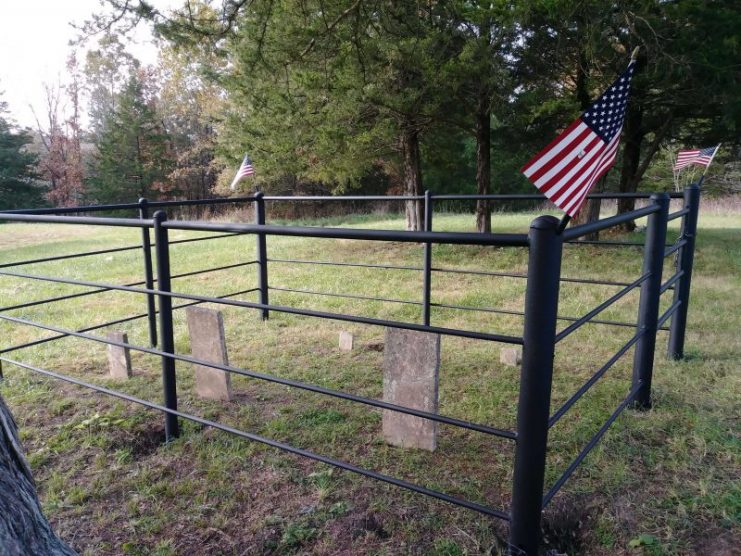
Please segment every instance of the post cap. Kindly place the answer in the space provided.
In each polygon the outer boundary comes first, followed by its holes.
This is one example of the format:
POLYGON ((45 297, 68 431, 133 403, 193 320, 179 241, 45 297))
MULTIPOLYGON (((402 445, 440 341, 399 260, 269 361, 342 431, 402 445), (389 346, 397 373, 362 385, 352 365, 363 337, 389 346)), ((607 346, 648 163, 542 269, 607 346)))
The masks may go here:
POLYGON ((558 228, 560 220, 555 217, 550 215, 541 215, 532 221, 530 225, 530 229, 543 230, 547 230, 551 229, 555 231, 558 228))

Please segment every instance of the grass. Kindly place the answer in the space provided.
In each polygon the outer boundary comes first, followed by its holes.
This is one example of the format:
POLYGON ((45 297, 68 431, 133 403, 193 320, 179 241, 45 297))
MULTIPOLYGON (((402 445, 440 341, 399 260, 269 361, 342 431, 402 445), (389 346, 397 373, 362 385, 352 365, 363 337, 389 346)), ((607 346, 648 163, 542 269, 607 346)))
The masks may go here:
MULTIPOLYGON (((184 421, 182 438, 163 446, 163 418, 155 412, 6 364, 0 391, 16 416, 45 509, 59 534, 83 554, 480 554, 493 550, 508 533, 502 522, 184 421)), ((654 384, 655 406, 648 412, 628 411, 621 416, 545 513, 545 533, 549 548, 570 554, 730 554, 739 541, 739 390, 741 245, 737 213, 717 210, 701 215, 685 362, 665 360, 666 333, 659 335, 654 384)), ((234 375, 235 400, 227 404, 200 400, 194 395, 191 365, 178 363, 179 404, 182 410, 492 506, 508 507, 513 453, 511 442, 441 425, 437 450, 433 453, 387 447, 380 436, 381 413, 363 406, 234 375)), ((260 321, 255 311, 224 306, 230 364, 370 397, 382 398, 383 329, 272 312, 269 322, 260 321), (347 354, 336 349, 340 330, 356 333, 356 350, 347 354)), ((507 429, 515 428, 519 371, 499 364, 499 344, 444 336, 440 374, 440 411, 444 414, 507 429)), ((135 377, 123 383, 108 379, 105 346, 70 337, 11 353, 12 358, 161 403, 159 359, 147 354, 132 352, 135 377)), ((422 297, 420 272, 270 263, 270 285, 335 293, 349 293, 417 301, 422 297)), ((546 482, 552 484, 628 392, 632 350, 551 431, 546 482)), ((137 230, 32 224, 2 224, 0 263, 139 243, 137 230)), ((589 324, 558 344, 551 407, 557 408, 632 335, 629 329, 589 324)), ((421 246, 410 244, 270 237, 269 257, 420 266, 421 246)), ((9 315, 72 329, 144 312, 142 296, 124 292, 109 292, 10 311, 9 315)), ((434 273, 434 302, 522 310, 524 279, 434 273)), ((137 250, 19 267, 20 272, 117 283, 140 281, 142 264, 137 250)), ((564 253, 563 275, 631 281, 640 274, 639 249, 569 246, 564 253)), ((234 237, 172 246, 172 272, 179 273, 254 259, 254 237, 234 237)), ((418 322, 420 306, 271 291, 271 303, 418 322)), ((524 249, 436 246, 433 251, 434 266, 524 272, 528 263, 524 249)), ((255 267, 242 267, 174 280, 176 291, 215 296, 256 286, 255 267)), ((432 308, 432 324, 515 335, 522 334, 522 317, 432 308)), ((86 290, 81 287, 0 276, 1 306, 86 290)), ((559 314, 579 317, 618 289, 612 287, 562 283, 559 314)), ((404 223, 395 214, 300 222, 400 229, 404 223)), ((2 320, 3 347, 33 340, 51 333, 2 320)), ((534 214, 495 214, 495 231, 525 231, 534 214)), ((600 318, 635 321, 637 291, 606 311, 600 318)), ((445 213, 434 220, 437 230, 470 230, 471 217, 445 213)), ((148 343, 144 319, 116 326, 136 345, 148 343)), ((177 352, 190 353, 184 314, 175 316, 177 352)), ((193 233, 177 232, 170 239, 193 237, 193 233)))

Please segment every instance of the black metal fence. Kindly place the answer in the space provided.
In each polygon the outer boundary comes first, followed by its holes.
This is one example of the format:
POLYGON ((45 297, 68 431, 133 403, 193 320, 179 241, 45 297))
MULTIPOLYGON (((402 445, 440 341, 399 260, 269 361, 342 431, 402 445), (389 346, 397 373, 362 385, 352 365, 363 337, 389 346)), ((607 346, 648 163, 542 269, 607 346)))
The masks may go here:
MULTIPOLYGON (((266 224, 265 202, 328 200, 314 197, 290 198, 257 195, 235 199, 171 202, 139 202, 134 204, 3 212, 0 217, 4 221, 118 226, 141 229, 142 244, 0 264, 0 276, 89 287, 87 291, 0 307, 0 320, 53 332, 53 336, 0 349, 0 361, 162 411, 167 439, 179 436, 179 417, 511 522, 510 551, 514 554, 536 554, 540 544, 541 513, 626 407, 648 408, 651 404, 651 387, 657 331, 669 330, 669 356, 680 359, 683 355, 700 190, 694 184, 683 192, 684 208, 669 214, 669 194, 633 195, 648 200, 644 208, 559 232, 556 218, 541 215, 531 223, 529 234, 488 234, 433 231, 433 203, 438 200, 533 200, 537 195, 477 196, 351 197, 340 200, 425 201, 425 231, 416 232, 346 228, 279 226, 266 224), (238 367, 214 363, 175 353, 172 311, 203 302, 257 310, 264 320, 272 311, 312 317, 419 331, 523 346, 516 430, 507 430, 238 367), (516 444, 510 508, 491 507, 199 417, 178 410, 176 362, 197 364, 231 373, 422 418, 506 439, 516 444), (162 405, 10 358, 10 353, 68 336, 129 349, 161 357, 163 401, 162 405), (544 491, 548 433, 570 409, 621 357, 634 347, 633 376, 628 394, 560 477, 544 491), (414 301, 273 287, 269 283, 269 263, 389 269, 423 273, 421 300, 414 301), (564 244, 645 216, 648 220, 643 246, 641 275, 629 282, 561 276, 561 264, 564 244), (550 411, 554 358, 558 343, 585 324, 599 324, 633 328, 635 334, 612 356, 558 409, 550 411), (269 258, 266 236, 286 236, 422 244, 422 266, 410 266, 269 258), (146 310, 139 314, 75 330, 7 315, 12 310, 112 291, 144 295, 146 310), (433 273, 465 273, 526 279, 524 311, 435 303, 430 295, 433 273), (11 271, 16 266, 133 250, 142 251, 144 279, 133 283, 114 284, 11 271), (170 250, 172 245, 239 235, 255 235, 257 259, 173 275, 170 270, 170 250), (414 322, 315 310, 270 303, 269 290, 275 290, 419 305, 420 321, 414 322), (456 269, 433 265, 433 244, 470 245, 529 249, 527 273, 456 269), (214 297, 173 291, 172 279, 255 264, 257 287, 214 297), (522 336, 516 336, 434 325, 431 318, 431 307, 520 315, 524 318, 522 336), (246 224, 169 220, 162 210, 151 215, 149 210, 208 203, 253 203, 256 223, 246 224), (581 317, 559 316, 558 309, 560 282, 614 286, 622 288, 581 317), (89 334, 95 330, 145 317, 148 322, 150 346, 135 345, 89 334), (597 316, 633 290, 641 290, 636 322, 600 320, 597 316), (137 210, 140 218, 66 216, 57 214, 78 214, 115 210, 137 210), (666 246, 667 222, 682 218, 680 239, 666 246), (170 241, 169 230, 210 232, 209 236, 170 241), (661 276, 665 258, 676 254, 676 272, 666 280, 661 276), (673 289, 673 302, 663 314, 659 314, 661 295, 673 289), (247 293, 257 293, 256 302, 233 299, 247 293), (570 323, 557 331, 558 321, 570 323)), ((609 246, 635 246, 635 242, 606 241, 609 246)), ((613 198, 621 195, 603 194, 594 197, 613 198)))

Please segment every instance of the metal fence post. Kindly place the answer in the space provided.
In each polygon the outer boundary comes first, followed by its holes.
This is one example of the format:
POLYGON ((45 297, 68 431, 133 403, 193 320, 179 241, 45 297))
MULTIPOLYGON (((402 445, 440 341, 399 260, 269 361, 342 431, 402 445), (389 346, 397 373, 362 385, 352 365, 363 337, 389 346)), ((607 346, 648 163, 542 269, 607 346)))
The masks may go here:
POLYGON ((669 196, 665 193, 651 195, 651 202, 659 205, 660 209, 648 217, 643 257, 643 274, 651 274, 641 285, 638 320, 637 326, 642 335, 636 344, 633 367, 632 388, 639 388, 634 404, 637 408, 646 409, 651 406, 651 388, 660 300, 660 290, 662 282, 669 201, 669 196))
MULTIPOLYGON (((423 323, 426 327, 430 325, 431 282, 432 245, 431 242, 426 242, 424 245, 423 285, 423 323)), ((428 232, 432 231, 433 203, 431 191, 426 190, 424 196, 424 230, 428 232)))
POLYGON ((510 536, 510 553, 536 556, 540 542, 544 479, 554 355, 563 239, 557 232, 559 221, 551 216, 540 216, 531 223, 529 234, 529 256, 523 337, 524 341, 517 420, 517 442, 515 456, 511 511, 510 536))
POLYGON ((680 301, 680 305, 671 319, 668 348, 668 356, 673 359, 682 359, 684 355, 684 348, 690 290, 694 259, 695 242, 699 212, 700 194, 700 188, 698 184, 693 184, 684 189, 684 207, 690 211, 684 217, 680 239, 686 240, 686 244, 680 248, 676 261, 676 270, 684 272, 674 288, 674 302, 680 301))
MULTIPOLYGON (((153 270, 151 248, 150 232, 148 227, 142 227, 142 248, 144 264, 145 282, 146 289, 152 289, 154 281, 153 276, 153 270)), ((146 294, 147 302, 147 309, 149 332, 150 343, 152 347, 157 346, 157 328, 156 319, 155 296, 151 294, 146 294)), ((139 209, 139 219, 144 220, 149 219, 149 212, 148 201, 144 198, 138 199, 139 209)))
MULTIPOLYGON (((164 211, 158 211, 153 215, 157 270, 157 278, 158 290, 165 292, 171 292, 168 230, 162 224, 168 219, 164 211)), ((160 349, 166 353, 174 354, 174 339, 172 305, 172 299, 169 295, 158 294, 158 298, 160 325, 160 349)), ((164 398, 164 404, 168 409, 177 410, 177 397, 175 359, 169 357, 161 356, 164 398)), ((165 419, 165 430, 166 440, 169 441, 179 436, 179 425, 177 416, 166 412, 165 419)))
MULTIPOLYGON (((259 293, 259 303, 266 305, 269 303, 268 271, 267 260, 266 234, 258 231, 257 236, 258 285, 259 293)), ((255 193, 255 223, 259 225, 265 225, 266 215, 264 196, 262 192, 255 193)), ((266 307, 261 310, 261 316, 262 320, 268 320, 269 316, 269 311, 266 307)))

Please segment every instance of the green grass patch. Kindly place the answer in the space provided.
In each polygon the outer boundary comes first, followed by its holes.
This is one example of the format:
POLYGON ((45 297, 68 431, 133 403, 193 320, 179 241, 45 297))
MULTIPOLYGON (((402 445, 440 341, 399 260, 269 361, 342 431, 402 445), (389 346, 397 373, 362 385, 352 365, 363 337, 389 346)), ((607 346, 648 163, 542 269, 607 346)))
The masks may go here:
MULTIPOLYGON (((164 446, 161 414, 5 364, 0 391, 15 414, 45 508, 59 534, 83 554, 479 554, 496 549, 507 528, 499 521, 186 422, 180 439, 164 446)), ((665 360, 666 334, 659 335, 654 381, 655 408, 622 415, 545 513, 548 546, 570 554, 710 554, 738 544, 741 501, 738 412, 741 311, 741 237, 737 215, 701 215, 685 362, 665 360)), ((226 404, 200 400, 194 395, 191 365, 177 363, 179 403, 182 410, 492 506, 506 508, 510 501, 513 443, 441 425, 438 450, 432 453, 388 447, 381 438, 381 412, 369 407, 234 375, 235 400, 226 404)), ((274 312, 268 322, 260 321, 256 311, 222 306, 231 365, 378 399, 382 398, 383 329, 274 312), (337 349, 341 329, 356 335, 356 349, 348 354, 337 349)), ((519 371, 499 363, 500 344, 444 336, 440 374, 440 413, 507 429, 515 429, 519 371)), ((107 378, 106 345, 68 337, 10 353, 13 358, 161 404, 160 359, 149 354, 133 353, 134 378, 120 383, 107 378)), ((270 263, 270 286, 339 294, 354 294, 421 302, 421 272, 305 265, 270 263)), ((551 431, 546 482, 554 482, 629 391, 633 355, 631 350, 551 431)), ((139 243, 139 230, 32 224, 1 224, 0 263, 139 243)), ((268 257, 421 267, 422 245, 281 237, 268 238, 268 257)), ((631 336, 630 327, 585 326, 557 346, 552 405, 557 408, 631 336)), ((10 315, 73 330, 147 311, 144 296, 123 292, 106 292, 9 311, 10 315)), ((436 303, 522 311, 525 279, 434 272, 432 298, 436 303)), ((139 251, 125 252, 19 266, 18 272, 122 284, 142 279, 143 265, 139 251)), ((562 275, 632 282, 640 273, 640 248, 566 246, 562 275)), ((421 306, 272 291, 272 304, 415 322, 421 321, 421 306)), ((255 238, 246 236, 172 245, 173 274, 254 260, 255 238)), ((434 267, 525 273, 527 265, 526 249, 434 246, 434 267)), ((431 311, 434 325, 513 335, 522 334, 522 317, 436 307, 431 311)), ((256 286, 256 266, 247 266, 173 280, 175 291, 216 296, 256 286)), ((2 307, 84 291, 90 288, 0 276, 2 307)), ((577 318, 620 289, 615 287, 562 283, 559 314, 577 318)), ((402 229, 403 221, 396 215, 369 215, 299 223, 402 229)), ((0 320, 3 348, 54 334, 0 320)), ((599 317, 635 323, 638 298, 635 291, 599 317)), ((525 231, 536 213, 494 215, 494 231, 525 231)), ((436 214, 435 229, 471 231, 471 215, 436 214)), ((148 345, 147 324, 144 318, 116 326, 135 344, 148 345)), ((186 355, 190 350, 184 312, 175 312, 176 350, 186 355)), ((184 239, 202 234, 173 232, 170 239, 184 239)), ((236 299, 258 300, 254 292, 236 299)), ((626 239, 641 240, 640 231, 626 239)))

